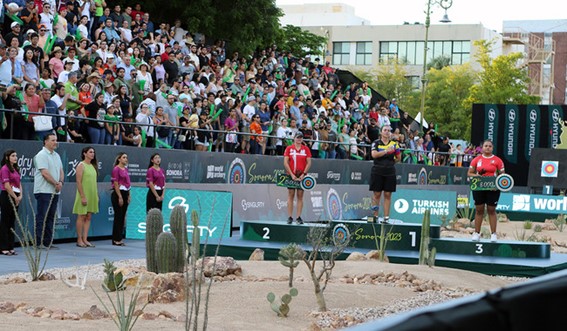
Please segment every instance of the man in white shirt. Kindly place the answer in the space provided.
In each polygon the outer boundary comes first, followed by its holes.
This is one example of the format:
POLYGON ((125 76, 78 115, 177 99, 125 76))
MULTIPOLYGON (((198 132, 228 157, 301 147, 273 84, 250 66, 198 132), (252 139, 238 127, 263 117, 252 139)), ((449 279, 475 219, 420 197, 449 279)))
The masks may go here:
POLYGON ((7 86, 9 85, 12 79, 12 65, 11 61, 9 61, 7 52, 6 48, 6 44, 0 43, 0 84, 7 86))
POLYGON ((71 71, 77 71, 80 69, 79 65, 79 61, 75 58, 76 50, 74 47, 70 47, 68 50, 68 54, 66 58, 62 61, 64 64, 68 62, 74 63, 71 69, 71 71))
POLYGON ((107 57, 112 53, 108 52, 108 46, 106 41, 102 41, 101 40, 99 49, 96 52, 103 61, 103 63, 106 63, 107 61, 107 57))
POLYGON ((121 40, 125 42, 130 43, 132 39, 132 32, 130 28, 129 22, 126 20, 125 19, 122 23, 122 27, 120 29, 119 27, 121 38, 121 40))
MULTIPOLYGON (((248 96, 247 100, 247 104, 243 110, 243 125, 242 132, 246 133, 250 133, 250 125, 253 116, 256 112, 255 103, 256 105, 256 100, 254 96, 248 96)), ((242 153, 247 153, 248 149, 248 144, 250 139, 250 135, 243 135, 241 147, 242 153)))
POLYGON ((81 36, 81 38, 84 38, 89 39, 88 27, 87 26, 89 20, 88 16, 84 15, 82 16, 81 17, 80 22, 77 28, 80 32, 81 36))
MULTIPOLYGON (((65 92, 65 88, 64 84, 58 84, 55 89, 55 93, 51 99, 57 106, 59 115, 66 115, 66 104, 68 96, 65 92)), ((65 117, 59 117, 57 120, 59 125, 55 128, 57 136, 57 140, 61 142, 67 142, 66 121, 65 117)))

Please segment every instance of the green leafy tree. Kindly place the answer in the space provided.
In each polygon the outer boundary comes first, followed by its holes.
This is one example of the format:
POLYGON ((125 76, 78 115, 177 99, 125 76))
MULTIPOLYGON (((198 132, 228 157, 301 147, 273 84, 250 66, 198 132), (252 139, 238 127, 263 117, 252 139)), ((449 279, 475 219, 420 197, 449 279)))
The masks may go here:
POLYGON ((415 89, 408 77, 408 74, 402 62, 393 60, 387 63, 381 64, 369 70, 355 70, 354 74, 362 80, 368 82, 369 86, 386 98, 391 99, 396 98, 398 101, 398 106, 405 111, 409 112, 411 116, 415 116, 419 108, 419 94, 415 89))
POLYGON ((474 84, 476 75, 469 64, 456 66, 444 67, 440 70, 434 69, 429 70, 427 74, 428 81, 426 99, 426 120, 430 122, 439 123, 440 134, 448 135, 452 138, 470 139, 471 109, 464 106, 463 101, 469 97, 470 89, 474 84))
POLYGON ((151 19, 156 25, 160 22, 172 22, 176 19, 180 19, 184 28, 191 32, 199 32, 210 38, 227 40, 227 47, 232 50, 237 50, 243 54, 251 54, 256 48, 266 46, 274 43, 280 31, 279 18, 283 15, 281 10, 276 5, 275 0, 172 0, 166 1, 140 0, 143 10, 152 13, 151 19))
POLYGON ((478 75, 478 84, 473 85, 470 90, 470 96, 465 101, 465 106, 472 110, 472 103, 485 103, 504 104, 508 103, 517 104, 528 104, 539 103, 539 97, 528 95, 528 90, 529 78, 527 73, 527 69, 520 66, 523 56, 520 52, 497 56, 493 60, 490 56, 492 49, 493 42, 485 40, 479 40, 474 42, 477 52, 475 56, 482 69, 478 75))
POLYGON ((278 48, 287 51, 291 51, 294 56, 304 57, 308 55, 319 55, 323 53, 323 49, 327 41, 325 37, 314 34, 299 27, 290 25, 286 25, 281 30, 277 40, 278 48))

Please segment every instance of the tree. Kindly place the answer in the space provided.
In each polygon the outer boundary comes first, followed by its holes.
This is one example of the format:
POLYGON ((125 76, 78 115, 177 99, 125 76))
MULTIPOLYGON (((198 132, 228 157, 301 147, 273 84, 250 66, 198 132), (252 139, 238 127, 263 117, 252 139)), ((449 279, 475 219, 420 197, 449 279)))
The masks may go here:
POLYGON ((478 84, 472 86, 470 90, 470 97, 465 100, 465 105, 471 109, 473 103, 480 103, 503 104, 509 103, 516 104, 528 104, 539 103, 539 97, 527 95, 529 80, 527 69, 519 66, 520 61, 523 57, 522 53, 514 53, 498 56, 493 59, 489 56, 492 50, 493 41, 479 40, 473 43, 477 47, 478 51, 475 57, 483 69, 478 75, 478 84))
POLYGON ((429 122, 440 123, 439 129, 441 134, 448 135, 453 138, 469 139, 471 126, 471 108, 467 108, 462 102, 469 97, 470 89, 474 84, 476 75, 469 64, 456 66, 444 67, 439 70, 435 69, 431 69, 427 74, 428 81, 426 99, 426 120, 429 122))
POLYGON ((303 57, 310 55, 319 55, 323 53, 323 49, 327 41, 327 38, 314 34, 299 27, 290 25, 286 25, 281 30, 277 40, 278 48, 291 52, 294 56, 303 57))
POLYGON ((396 98, 398 101, 398 105, 403 111, 408 111, 412 117, 417 114, 419 107, 419 93, 416 92, 409 78, 403 62, 396 60, 381 64, 370 70, 357 70, 353 73, 362 80, 368 82, 369 86, 373 88, 386 98, 391 99, 396 98))
POLYGON ((427 65, 427 70, 429 70, 433 68, 439 70, 443 68, 451 65, 451 58, 448 56, 442 55, 432 59, 427 65))
POLYGON ((152 13, 151 19, 154 23, 163 22, 172 22, 177 18, 181 20, 183 28, 191 32, 200 32, 211 38, 226 40, 229 48, 233 50, 237 50, 244 55, 252 53, 256 48, 268 46, 275 42, 280 30, 279 19, 283 14, 281 10, 276 5, 274 0, 174 0, 166 1, 140 0, 143 10, 152 13))

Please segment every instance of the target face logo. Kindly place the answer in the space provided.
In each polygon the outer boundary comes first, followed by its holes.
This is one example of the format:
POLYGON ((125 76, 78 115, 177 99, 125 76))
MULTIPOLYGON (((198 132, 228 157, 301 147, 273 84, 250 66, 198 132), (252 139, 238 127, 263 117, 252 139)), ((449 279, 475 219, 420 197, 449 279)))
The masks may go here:
POLYGON ((505 192, 510 190, 512 189, 514 185, 514 181, 512 177, 508 174, 502 174, 497 177, 495 182, 496 186, 496 188, 500 190, 505 192))
POLYGON ((559 162, 557 161, 542 161, 541 172, 541 177, 555 178, 558 177, 558 170, 559 162))
POLYGON ((329 216, 331 220, 338 220, 342 219, 342 206, 339 195, 338 194, 335 190, 331 188, 328 192, 327 197, 327 211, 329 216))
POLYGON ((302 189, 305 190, 310 190, 314 188, 316 184, 315 178, 311 176, 308 175, 303 178, 300 184, 302 189))
POLYGON ((332 236, 333 241, 336 246, 343 245, 347 244, 350 240, 350 234, 349 230, 345 225, 341 223, 336 225, 333 230, 333 238, 332 236))
POLYGON ((235 158, 232 162, 229 168, 229 174, 228 179, 230 184, 242 184, 246 183, 246 168, 244 162, 239 158, 235 158))

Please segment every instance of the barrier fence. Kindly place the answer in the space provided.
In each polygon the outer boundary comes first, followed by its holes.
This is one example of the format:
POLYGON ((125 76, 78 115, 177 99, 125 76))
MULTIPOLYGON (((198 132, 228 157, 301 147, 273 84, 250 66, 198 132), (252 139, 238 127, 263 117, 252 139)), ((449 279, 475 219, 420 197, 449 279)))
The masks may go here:
MULTIPOLYGON (((172 140, 172 144, 162 143, 157 143, 156 148, 162 147, 168 149, 185 149, 180 145, 179 132, 183 132, 186 138, 188 131, 201 132, 205 132, 216 136, 215 141, 211 141, 211 144, 220 144, 224 138, 226 134, 236 134, 239 142, 243 136, 256 137, 261 137, 266 141, 270 142, 266 149, 266 154, 274 154, 277 140, 289 140, 290 138, 283 138, 268 134, 256 134, 247 132, 190 128, 182 126, 169 126, 157 125, 153 123, 145 123, 86 118, 82 116, 73 116, 56 114, 38 113, 18 110, 6 109, 0 109, 0 113, 5 117, 4 113, 18 114, 24 116, 26 115, 56 117, 57 119, 64 118, 66 122, 71 118, 78 121, 93 120, 99 122, 113 124, 119 124, 125 126, 138 126, 144 128, 153 127, 153 137, 156 138, 158 128, 166 127, 173 130, 172 140)), ((460 166, 467 166, 467 160, 471 159, 470 155, 433 151, 407 149, 401 149, 403 163, 433 165, 444 159, 448 161, 451 157, 455 157, 455 165, 460 166)), ((365 152, 362 156, 357 153, 350 153, 353 144, 346 142, 322 140, 303 139, 305 142, 310 143, 328 144, 332 146, 336 146, 337 151, 342 145, 346 157, 355 160, 370 160, 370 149, 371 145, 364 143, 358 143, 355 145, 365 152)), ((10 121, 6 124, 6 128, 10 127, 9 134, 6 138, 13 139, 14 135, 14 116, 10 116, 10 121)), ((6 130, 2 127, 2 131, 6 130)))

